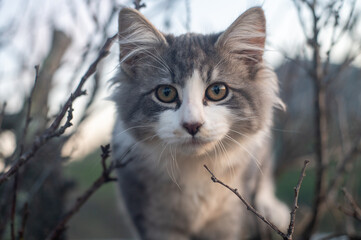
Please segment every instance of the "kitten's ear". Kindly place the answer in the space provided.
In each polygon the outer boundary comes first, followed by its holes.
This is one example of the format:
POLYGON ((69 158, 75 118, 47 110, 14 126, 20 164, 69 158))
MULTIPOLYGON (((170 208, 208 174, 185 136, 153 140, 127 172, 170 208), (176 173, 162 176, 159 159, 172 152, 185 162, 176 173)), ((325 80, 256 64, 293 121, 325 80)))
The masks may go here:
POLYGON ((265 18, 263 10, 259 7, 249 9, 240 16, 221 34, 216 43, 216 47, 222 52, 224 52, 238 59, 245 59, 246 62, 255 63, 262 61, 262 57, 264 49, 265 43, 266 31, 265 22, 265 18))
POLYGON ((119 14, 119 18, 118 22, 119 26, 118 30, 120 49, 120 61, 125 64, 130 65, 134 63, 138 57, 151 49, 156 47, 162 44, 167 45, 167 41, 161 32, 160 32, 140 13, 136 10, 129 8, 123 8, 119 14))

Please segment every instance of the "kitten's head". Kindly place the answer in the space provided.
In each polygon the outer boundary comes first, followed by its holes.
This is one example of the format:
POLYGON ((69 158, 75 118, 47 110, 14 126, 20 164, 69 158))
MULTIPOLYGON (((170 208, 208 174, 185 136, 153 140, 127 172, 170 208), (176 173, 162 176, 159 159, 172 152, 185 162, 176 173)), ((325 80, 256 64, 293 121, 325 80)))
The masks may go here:
POLYGON ((283 105, 278 96, 277 79, 272 71, 264 66, 262 58, 265 42, 265 20, 263 12, 260 8, 253 8, 245 12, 227 29, 222 33, 209 35, 191 34, 185 34, 180 36, 166 35, 160 32, 136 10, 126 8, 120 11, 119 20, 120 64, 121 70, 115 81, 120 83, 114 95, 120 117, 135 139, 146 144, 158 144, 162 146, 168 145, 177 147, 177 152, 200 155, 213 150, 220 142, 232 144, 246 140, 261 131, 267 130, 272 123, 272 107, 283 105))

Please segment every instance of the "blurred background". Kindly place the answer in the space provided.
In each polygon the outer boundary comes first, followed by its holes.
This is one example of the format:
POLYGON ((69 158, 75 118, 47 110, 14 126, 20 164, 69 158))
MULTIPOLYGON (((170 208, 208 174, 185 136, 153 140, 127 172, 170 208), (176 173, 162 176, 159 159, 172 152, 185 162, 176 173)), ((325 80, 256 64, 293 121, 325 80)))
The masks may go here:
MULTIPOLYGON (((145 4, 140 10, 151 22, 163 32, 177 35, 187 32, 210 33, 223 31, 243 12, 252 6, 263 6, 267 21, 267 40, 265 59, 277 72, 281 86, 281 95, 287 106, 287 112, 276 111, 275 124, 273 129, 276 166, 277 195, 291 207, 293 200, 293 190, 304 160, 312 161, 301 189, 300 204, 296 232, 302 240, 310 237, 300 231, 307 229, 311 233, 361 235, 361 221, 346 214, 353 209, 340 190, 344 186, 361 206, 361 162, 360 151, 361 121, 361 2, 342 0, 327 1, 285 0, 244 1, 230 0, 220 2, 215 0, 146 0, 141 2, 145 4), (321 192, 321 204, 316 203, 317 192, 321 192), (312 219, 318 223, 312 226, 312 219), (320 209, 315 215, 315 208, 320 209)), ((28 149, 32 149, 36 136, 41 135, 54 119, 90 65, 97 57, 105 41, 117 32, 117 15, 122 6, 135 7, 134 1, 120 0, 64 0, 60 1, 30 0, 0 0, 0 176, 8 171, 28 149), (37 84, 33 87, 36 74, 35 65, 39 65, 37 84), (30 118, 27 118, 30 94, 31 98, 30 118)), ((118 48, 116 41, 110 49, 110 55, 98 64, 96 73, 88 79, 83 88, 87 93, 72 104, 73 112, 72 127, 67 128, 64 134, 47 142, 24 167, 8 180, 0 185, 0 239, 13 239, 12 232, 25 231, 25 239, 44 239, 81 194, 102 174, 100 145, 107 145, 110 141, 115 112, 114 105, 108 98, 111 92, 109 81, 116 73, 118 66, 118 48)), ((117 200, 116 184, 108 183, 101 187, 69 221, 64 239, 131 239, 132 235, 117 200)))

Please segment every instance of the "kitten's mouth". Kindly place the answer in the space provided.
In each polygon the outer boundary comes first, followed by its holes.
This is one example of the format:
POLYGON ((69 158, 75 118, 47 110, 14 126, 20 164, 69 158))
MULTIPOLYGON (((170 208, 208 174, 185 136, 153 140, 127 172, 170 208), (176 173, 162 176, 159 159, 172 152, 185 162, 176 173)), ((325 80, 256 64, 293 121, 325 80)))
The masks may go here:
POLYGON ((205 144, 205 142, 195 138, 192 138, 189 143, 194 145, 198 145, 205 144))
POLYGON ((212 149, 214 145, 214 141, 207 140, 193 137, 194 138, 190 138, 181 143, 181 145, 177 145, 180 147, 181 151, 178 152, 181 152, 182 154, 189 155, 200 155, 204 154, 208 151, 212 149))
POLYGON ((212 141, 208 141, 193 137, 193 138, 190 139, 184 143, 184 145, 191 146, 203 146, 210 143, 212 141))

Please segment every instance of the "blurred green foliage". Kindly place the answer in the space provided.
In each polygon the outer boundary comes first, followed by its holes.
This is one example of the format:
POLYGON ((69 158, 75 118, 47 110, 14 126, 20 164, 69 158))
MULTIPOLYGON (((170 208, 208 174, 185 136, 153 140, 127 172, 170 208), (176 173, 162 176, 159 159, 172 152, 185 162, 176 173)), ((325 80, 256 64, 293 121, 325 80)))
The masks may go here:
MULTIPOLYGON (((97 191, 72 219, 69 224, 68 235, 70 239, 132 239, 132 235, 125 221, 125 217, 122 213, 121 209, 118 204, 118 192, 116 183, 111 182, 104 185, 97 191)), ((71 206, 82 193, 88 189, 91 185, 100 175, 102 170, 100 162, 100 149, 82 160, 71 162, 65 168, 65 173, 67 177, 75 182, 75 186, 72 191, 68 202, 71 206)), ((298 181, 302 166, 294 166, 281 174, 276 180, 276 195, 289 206, 292 206, 294 199, 294 188, 298 181)), ((306 176, 304 179, 300 190, 298 216, 302 216, 306 212, 310 210, 312 204, 314 192, 315 171, 311 163, 306 170, 306 176)), ((336 208, 331 212, 327 212, 323 218, 321 223, 320 230, 326 232, 332 232, 338 229, 340 222, 343 222, 347 217, 336 208)), ((352 180, 361 187, 361 175, 352 180)), ((356 161, 355 167, 360 169, 360 161, 356 161)), ((361 190, 360 187, 356 196, 361 196, 361 190)), ((339 193, 341 198, 343 194, 339 193)), ((355 227, 361 227, 360 225, 355 227)))
MULTIPOLYGON (((118 192, 116 182, 111 182, 102 186, 84 205, 77 214, 73 217, 69 223, 68 235, 70 239, 94 239, 129 238, 131 234, 124 221, 124 217, 121 216, 121 212, 118 202, 118 192)), ((84 193, 100 175, 102 170, 100 162, 100 150, 88 156, 82 160, 69 163, 65 168, 66 176, 73 180, 75 182, 75 186, 72 191, 68 202, 70 206, 75 202, 77 197, 84 193)))

